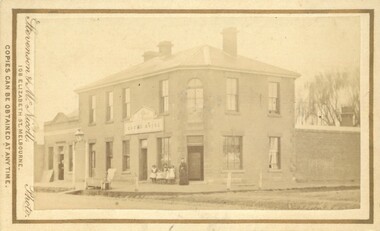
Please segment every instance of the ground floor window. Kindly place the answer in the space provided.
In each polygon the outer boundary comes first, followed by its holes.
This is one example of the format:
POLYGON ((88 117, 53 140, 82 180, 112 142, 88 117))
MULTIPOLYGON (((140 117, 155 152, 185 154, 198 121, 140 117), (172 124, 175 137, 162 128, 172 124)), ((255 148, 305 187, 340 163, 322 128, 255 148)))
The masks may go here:
POLYGON ((69 171, 71 172, 73 169, 73 145, 69 145, 69 149, 68 153, 69 157, 69 171))
POLYGON ((111 167, 112 169, 112 165, 113 151, 113 142, 109 141, 110 142, 106 142, 106 170, 110 169, 111 167))
POLYGON ((168 166, 170 166, 170 139, 169 137, 165 137, 163 138, 158 138, 158 150, 157 167, 160 169, 162 169, 165 164, 168 166))
POLYGON ((274 170, 276 170, 281 169, 280 146, 280 137, 269 137, 269 169, 274 170))
POLYGON ((88 168, 89 173, 89 177, 93 177, 95 175, 96 161, 96 156, 95 143, 90 143, 89 146, 89 170, 88 168))
POLYGON ((242 155, 242 137, 240 136, 225 136, 224 139, 223 151, 224 153, 224 169, 227 170, 237 170, 242 169, 243 164, 242 155))
POLYGON ((123 144, 122 149, 123 154, 122 157, 122 171, 126 171, 130 170, 130 141, 128 140, 124 140, 122 146, 123 144))

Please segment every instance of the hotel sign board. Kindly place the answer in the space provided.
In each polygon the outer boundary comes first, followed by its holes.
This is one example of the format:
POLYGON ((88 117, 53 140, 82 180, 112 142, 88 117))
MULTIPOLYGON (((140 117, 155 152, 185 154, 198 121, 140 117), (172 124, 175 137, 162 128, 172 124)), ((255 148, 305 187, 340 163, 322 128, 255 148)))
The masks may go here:
POLYGON ((164 127, 163 118, 157 118, 157 117, 154 111, 148 108, 144 107, 143 107, 132 116, 130 121, 124 123, 124 134, 126 135, 137 134, 155 132, 163 131, 164 127))
POLYGON ((124 130, 126 135, 134 134, 145 133, 154 132, 163 131, 163 120, 162 118, 160 119, 155 119, 143 121, 127 122, 124 125, 124 130))

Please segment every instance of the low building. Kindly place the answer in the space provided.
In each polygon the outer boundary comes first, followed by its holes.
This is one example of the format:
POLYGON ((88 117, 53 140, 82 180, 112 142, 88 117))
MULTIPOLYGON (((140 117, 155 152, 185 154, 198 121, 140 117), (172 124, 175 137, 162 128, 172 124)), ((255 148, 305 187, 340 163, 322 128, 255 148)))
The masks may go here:
MULTIPOLYGON (((142 181, 148 180, 151 166, 156 164, 160 170, 165 164, 174 165, 177 169, 182 157, 188 163, 188 172, 190 181, 219 182, 225 180, 228 173, 232 173, 233 180, 246 183, 258 182, 259 178, 277 181, 287 181, 293 178, 292 166, 295 157, 294 142, 294 108, 295 96, 294 92, 295 80, 300 74, 238 55, 237 32, 235 28, 226 28, 222 34, 222 50, 206 45, 172 54, 172 43, 168 41, 159 43, 157 52, 151 51, 144 53, 144 62, 121 72, 75 90, 79 95, 79 116, 77 121, 59 116, 44 128, 51 126, 46 137, 47 153, 54 152, 54 163, 48 166, 58 172, 58 161, 64 159, 64 178, 69 177, 71 163, 70 159, 75 128, 80 128, 84 134, 84 142, 76 144, 75 172, 77 181, 89 177, 104 177, 106 170, 110 168, 116 168, 115 180, 126 181, 134 180, 136 176, 142 181), (60 121, 64 121, 66 132, 54 133, 54 129, 59 129, 60 121)), ((55 173, 55 180, 59 178, 55 173)))
POLYGON ((78 111, 76 111, 67 115, 63 113, 58 113, 52 121, 49 121, 44 124, 44 156, 43 160, 44 172, 52 170, 53 175, 51 179, 56 180, 67 180, 72 179, 74 160, 73 154, 74 150, 75 133, 80 126, 78 115, 78 111))

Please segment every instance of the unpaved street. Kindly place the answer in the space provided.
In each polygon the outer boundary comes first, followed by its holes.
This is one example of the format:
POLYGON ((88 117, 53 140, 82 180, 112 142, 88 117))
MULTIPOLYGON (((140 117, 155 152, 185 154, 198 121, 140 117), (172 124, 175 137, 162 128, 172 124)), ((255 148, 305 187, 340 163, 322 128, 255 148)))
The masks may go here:
POLYGON ((75 195, 60 193, 49 193, 37 192, 35 198, 35 209, 78 209, 91 208, 114 209, 286 209, 300 209, 304 210, 315 209, 352 209, 359 208, 360 204, 360 190, 341 190, 323 191, 319 190, 315 191, 311 190, 289 190, 287 191, 266 191, 244 192, 232 192, 205 194, 173 195, 143 195, 120 197, 90 196, 86 195, 75 195))

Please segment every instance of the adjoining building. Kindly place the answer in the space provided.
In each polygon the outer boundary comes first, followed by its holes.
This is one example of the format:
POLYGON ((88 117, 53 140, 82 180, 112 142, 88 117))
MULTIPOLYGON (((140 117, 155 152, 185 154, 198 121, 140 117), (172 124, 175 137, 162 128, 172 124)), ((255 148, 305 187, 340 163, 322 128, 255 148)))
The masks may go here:
POLYGON ((58 180, 65 180, 72 179, 73 170, 74 162, 74 151, 75 133, 80 126, 78 115, 78 111, 75 111, 67 115, 61 112, 57 114, 53 120, 44 123, 44 153, 43 164, 45 173, 44 175, 48 174, 49 170, 52 170, 52 176, 48 176, 49 179, 58 180))
MULTIPOLYGON (((230 171, 234 181, 245 182, 258 182, 259 178, 276 181, 287 181, 292 179, 295 154, 294 145, 294 125, 295 80, 300 74, 238 55, 237 32, 236 28, 225 28, 222 33, 222 50, 208 45, 199 46, 172 55, 172 43, 168 41, 160 42, 158 52, 150 51, 143 54, 144 62, 119 73, 107 77, 76 90, 79 95, 79 115, 77 120, 66 117, 64 132, 52 136, 62 115, 52 121, 56 125, 45 124, 45 130, 50 132, 45 139, 47 153, 54 152, 53 164, 49 161, 49 166, 57 173, 59 161, 63 158, 64 166, 64 179, 69 178, 72 144, 76 127, 83 131, 85 142, 78 143, 75 148, 75 177, 78 181, 88 177, 104 177, 106 170, 110 168, 116 168, 115 180, 126 181, 132 180, 137 176, 140 181, 148 180, 151 165, 157 165, 159 169, 165 164, 178 166, 181 158, 186 158, 190 181, 220 182, 225 180, 230 171), (60 139, 67 142, 60 145, 60 139), (49 131, 48 126, 55 127, 49 131)), ((62 174, 55 174, 55 179, 59 179, 62 174)))

